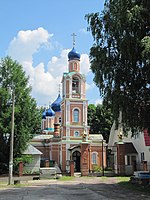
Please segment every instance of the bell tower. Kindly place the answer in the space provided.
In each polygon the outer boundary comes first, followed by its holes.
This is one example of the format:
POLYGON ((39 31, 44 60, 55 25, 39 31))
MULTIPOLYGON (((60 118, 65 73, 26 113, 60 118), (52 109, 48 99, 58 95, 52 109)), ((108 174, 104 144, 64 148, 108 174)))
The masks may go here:
POLYGON ((68 53, 68 72, 64 72, 63 74, 62 81, 62 95, 63 99, 61 104, 62 114, 62 138, 63 140, 76 141, 82 140, 82 134, 86 132, 87 136, 89 131, 87 124, 87 107, 88 105, 86 97, 86 80, 85 75, 81 74, 80 71, 80 54, 76 51, 75 46, 75 34, 73 34, 73 46, 72 50, 68 53))

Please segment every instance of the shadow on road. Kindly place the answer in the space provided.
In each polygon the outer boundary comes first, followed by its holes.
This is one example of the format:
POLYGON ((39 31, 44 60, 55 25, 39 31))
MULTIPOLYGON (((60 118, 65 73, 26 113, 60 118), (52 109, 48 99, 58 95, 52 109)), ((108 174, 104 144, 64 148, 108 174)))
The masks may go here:
POLYGON ((150 199, 150 195, 149 188, 148 189, 144 188, 145 189, 141 188, 139 189, 138 187, 126 182, 118 182, 120 183, 113 181, 116 179, 108 179, 106 180, 94 179, 79 178, 72 181, 49 180, 43 180, 29 181, 28 184, 24 185, 19 185, 12 188, 10 188, 0 189, 0 199, 3 200, 19 200, 23 198, 32 200, 36 199, 37 200, 45 199, 43 200, 54 199, 64 200, 65 199, 80 200, 84 199, 89 200, 97 200, 101 199, 103 200, 110 199, 114 200, 119 199, 126 199, 135 200, 133 199, 140 200, 146 200, 150 199))

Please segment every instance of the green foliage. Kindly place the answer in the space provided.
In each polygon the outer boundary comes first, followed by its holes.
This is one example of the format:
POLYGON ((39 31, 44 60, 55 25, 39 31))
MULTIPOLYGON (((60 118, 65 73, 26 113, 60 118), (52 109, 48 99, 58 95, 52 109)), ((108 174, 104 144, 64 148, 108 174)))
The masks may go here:
POLYGON ((41 118, 40 115, 41 113, 37 107, 35 100, 30 96, 31 88, 28 82, 28 78, 25 74, 21 65, 17 61, 13 61, 10 57, 5 57, 7 58, 2 59, 0 65, 0 162, 7 163, 8 165, 9 153, 9 148, 11 128, 12 101, 12 91, 15 95, 15 99, 14 130, 14 159, 22 156, 22 152, 26 149, 28 143, 34 134, 39 128, 41 118))
POLYGON ((23 165, 31 163, 33 160, 33 159, 32 155, 23 155, 20 157, 18 157, 14 159, 13 163, 14 167, 14 171, 17 172, 18 172, 19 163, 22 162, 23 164, 23 165))
POLYGON ((111 110, 107 107, 103 105, 98 104, 96 107, 94 104, 89 104, 88 109, 88 124, 90 127, 90 133, 93 134, 98 134, 98 133, 102 134, 105 140, 108 141, 109 137, 110 130, 112 125, 113 121, 111 110))
POLYGON ((97 165, 94 165, 93 167, 93 171, 96 172, 102 172, 102 168, 97 165))
POLYGON ((16 165, 16 166, 21 162, 23 162, 23 165, 31 163, 33 161, 33 157, 30 155, 22 155, 21 157, 17 157, 14 161, 14 165, 16 165))
POLYGON ((60 177, 60 180, 63 181, 69 181, 74 179, 74 177, 72 176, 64 176, 60 177))
POLYGON ((104 104, 111 104, 113 115, 117 123, 119 114, 122 110, 122 121, 125 127, 129 127, 134 132, 137 130, 150 129, 150 120, 149 116, 150 110, 150 42, 150 1, 144 0, 106 0, 102 13, 97 13, 87 14, 85 17, 89 25, 88 30, 90 30, 94 39, 94 43, 90 50, 90 55, 91 69, 95 76, 94 80, 100 91, 100 95, 104 98, 104 104))

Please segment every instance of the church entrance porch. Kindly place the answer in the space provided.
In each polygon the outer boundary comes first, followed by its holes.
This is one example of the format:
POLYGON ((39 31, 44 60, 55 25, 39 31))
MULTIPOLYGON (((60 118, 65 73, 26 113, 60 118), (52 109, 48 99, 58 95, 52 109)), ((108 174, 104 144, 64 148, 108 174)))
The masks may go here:
POLYGON ((74 162, 74 171, 76 172, 80 172, 80 163, 81 153, 78 151, 74 151, 72 155, 72 158, 74 162))

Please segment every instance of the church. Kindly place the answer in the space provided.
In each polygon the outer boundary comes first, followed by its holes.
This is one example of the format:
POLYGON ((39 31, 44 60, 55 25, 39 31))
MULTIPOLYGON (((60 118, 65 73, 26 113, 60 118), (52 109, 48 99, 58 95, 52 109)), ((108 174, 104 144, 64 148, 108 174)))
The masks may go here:
POLYGON ((71 164, 73 161, 74 172, 81 172, 81 175, 87 175, 91 172, 97 167, 104 169, 106 166, 106 153, 105 142, 101 134, 89 134, 90 128, 87 123, 87 115, 88 101, 86 98, 86 79, 85 75, 80 73, 80 54, 76 51, 74 43, 73 48, 68 54, 68 71, 63 73, 61 82, 62 86, 62 98, 60 92, 54 102, 47 109, 45 108, 42 115, 41 128, 41 133, 35 135, 31 142, 32 145, 42 152, 41 161, 41 166, 45 166, 47 167, 52 166, 55 162, 60 168, 63 173, 70 173, 71 168, 71 164))

